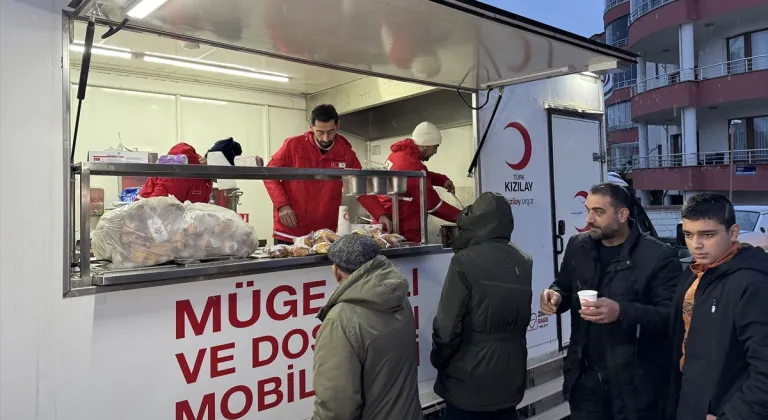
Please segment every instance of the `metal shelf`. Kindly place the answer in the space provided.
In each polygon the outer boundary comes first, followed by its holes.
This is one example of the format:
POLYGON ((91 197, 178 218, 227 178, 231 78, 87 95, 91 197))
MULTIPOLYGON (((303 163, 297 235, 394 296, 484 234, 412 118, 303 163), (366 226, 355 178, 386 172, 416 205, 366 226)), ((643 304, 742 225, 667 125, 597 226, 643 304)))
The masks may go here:
POLYGON ((75 174, 82 174, 112 176, 129 176, 138 175, 152 177, 183 178, 256 180, 318 180, 341 179, 345 177, 384 177, 391 178, 396 177, 419 178, 425 177, 425 172, 415 171, 361 170, 353 169, 331 169, 297 168, 233 166, 156 164, 134 163, 82 162, 74 165, 72 169, 75 174))

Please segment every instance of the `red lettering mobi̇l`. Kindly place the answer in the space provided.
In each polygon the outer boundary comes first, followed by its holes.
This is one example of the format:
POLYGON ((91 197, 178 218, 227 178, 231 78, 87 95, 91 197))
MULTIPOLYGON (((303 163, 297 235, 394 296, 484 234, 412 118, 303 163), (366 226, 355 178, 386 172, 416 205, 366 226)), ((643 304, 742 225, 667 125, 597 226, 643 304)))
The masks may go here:
POLYGON ((215 392, 203 396, 199 406, 194 409, 189 400, 177 402, 175 408, 175 420, 216 420, 218 412, 224 420, 239 420, 253 414, 254 408, 256 412, 263 412, 279 406, 285 403, 291 403, 313 397, 316 393, 309 387, 308 373, 306 369, 294 370, 294 365, 287 365, 288 370, 285 377, 275 376, 258 380, 253 386, 242 385, 236 385, 228 389, 221 395, 221 399, 217 400, 215 392))

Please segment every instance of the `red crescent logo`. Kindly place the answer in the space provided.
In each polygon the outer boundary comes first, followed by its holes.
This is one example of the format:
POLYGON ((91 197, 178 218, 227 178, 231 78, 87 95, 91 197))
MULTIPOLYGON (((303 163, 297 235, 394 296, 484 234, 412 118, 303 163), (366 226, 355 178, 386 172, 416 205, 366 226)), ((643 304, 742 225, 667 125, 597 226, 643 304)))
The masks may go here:
POLYGON ((511 122, 503 129, 512 128, 518 131, 521 135, 523 139, 524 143, 524 152, 522 157, 518 163, 514 164, 507 162, 505 163, 512 169, 518 171, 525 169, 529 163, 531 158, 532 152, 532 144, 530 135, 528 131, 522 124, 515 122, 511 122))
MULTIPOLYGON (((573 198, 581 197, 586 200, 588 193, 585 191, 580 191, 575 194, 573 198)), ((576 228, 577 232, 581 233, 585 232, 589 230, 589 226, 586 226, 582 228, 576 228)))

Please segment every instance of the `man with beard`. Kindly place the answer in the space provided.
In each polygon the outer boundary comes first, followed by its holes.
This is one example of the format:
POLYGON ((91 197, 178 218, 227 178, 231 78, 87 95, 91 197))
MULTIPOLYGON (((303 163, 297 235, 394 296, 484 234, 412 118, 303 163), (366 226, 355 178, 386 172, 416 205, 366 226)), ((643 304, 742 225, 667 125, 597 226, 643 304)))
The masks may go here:
MULTIPOLYGON (((455 187, 452 181, 445 175, 429 171, 424 163, 436 154, 442 141, 441 133, 435 125, 429 122, 421 122, 413 131, 411 137, 393 144, 390 148, 391 152, 386 163, 389 170, 396 171, 427 171, 426 192, 426 203, 425 207, 428 213, 448 222, 456 222, 461 210, 443 201, 435 190, 434 186, 444 187, 449 193, 455 193, 455 187)), ((399 211, 400 233, 410 242, 421 242, 420 190, 418 178, 409 178, 407 182, 407 192, 399 197, 399 211)), ((376 219, 388 222, 392 212, 392 199, 387 196, 368 196, 362 197, 358 200, 371 214, 376 219)))
MULTIPOLYGON (((276 244, 292 244, 294 238, 322 229, 336 230, 338 222, 338 210, 342 200, 342 180, 265 180, 264 184, 273 203, 274 211, 274 225, 273 236, 276 244)), ((336 169, 362 169, 361 165, 349 141, 338 133, 339 125, 339 116, 332 104, 317 105, 311 112, 309 131, 297 136, 288 138, 266 166, 273 167, 336 169)), ((389 222, 385 217, 379 222, 389 222)))
POLYGON ((540 295, 541 312, 551 314, 571 311, 572 334, 564 367, 564 394, 570 402, 572 420, 657 420, 663 417, 671 346, 668 329, 672 298, 682 269, 674 249, 639 231, 631 216, 631 197, 625 188, 609 182, 592 186, 586 201, 587 221, 590 231, 572 237, 566 248, 561 267, 554 283, 540 295), (578 291, 597 291, 598 299, 592 302, 579 299, 578 291))

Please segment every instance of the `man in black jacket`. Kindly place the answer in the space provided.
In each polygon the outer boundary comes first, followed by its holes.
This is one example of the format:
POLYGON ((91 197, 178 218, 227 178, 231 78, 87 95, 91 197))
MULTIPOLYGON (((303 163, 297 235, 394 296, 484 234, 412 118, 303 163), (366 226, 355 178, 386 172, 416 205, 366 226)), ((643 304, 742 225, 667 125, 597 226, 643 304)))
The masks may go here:
POLYGON ((532 291, 532 259, 509 241, 515 223, 510 205, 502 195, 483 192, 474 204, 462 210, 457 223, 459 231, 453 243, 455 253, 448 270, 433 327, 433 346, 430 359, 438 374, 434 390, 447 403, 445 420, 483 420, 487 419, 516 420, 516 407, 522 400, 525 392, 527 365, 526 331, 530 320, 532 291))
POLYGON ((564 393, 570 404, 572 420, 659 420, 663 415, 665 406, 662 402, 667 385, 670 342, 668 335, 668 320, 677 279, 682 269, 674 249, 639 231, 630 218, 631 198, 627 190, 617 184, 603 183, 592 187, 586 201, 589 231, 572 237, 568 243, 556 281, 541 296, 541 311, 548 314, 571 311, 572 332, 564 369, 564 393), (598 291, 597 302, 580 302, 577 292, 585 290, 598 291))
POLYGON ((714 193, 700 193, 690 198, 682 208, 682 227, 687 245, 695 262, 680 283, 674 298, 671 324, 674 356, 669 418, 680 420, 747 420, 768 419, 768 254, 760 248, 738 243, 739 229, 732 204, 726 196, 714 193))

